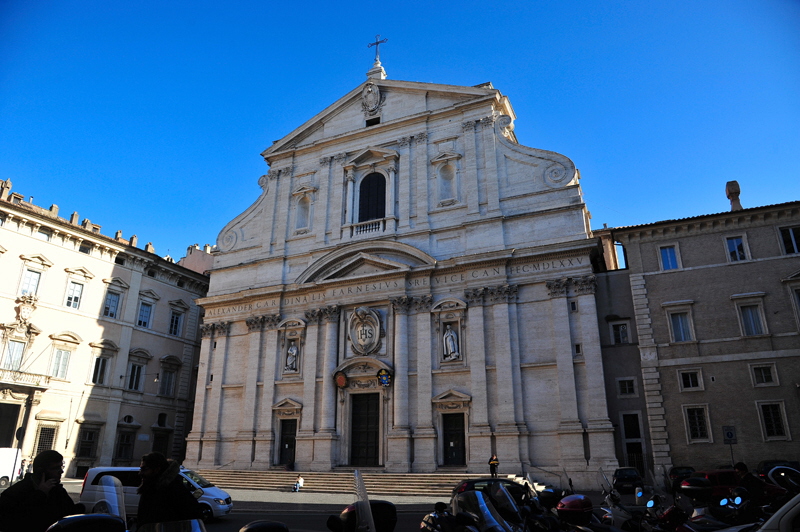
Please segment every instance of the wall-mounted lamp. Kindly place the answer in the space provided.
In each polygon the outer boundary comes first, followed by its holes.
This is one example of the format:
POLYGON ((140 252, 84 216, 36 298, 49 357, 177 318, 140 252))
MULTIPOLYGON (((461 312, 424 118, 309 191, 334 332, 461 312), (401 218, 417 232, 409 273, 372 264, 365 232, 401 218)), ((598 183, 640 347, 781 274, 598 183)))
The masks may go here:
POLYGON ((154 380, 155 383, 159 382, 159 378, 160 374, 158 373, 157 372, 154 380))

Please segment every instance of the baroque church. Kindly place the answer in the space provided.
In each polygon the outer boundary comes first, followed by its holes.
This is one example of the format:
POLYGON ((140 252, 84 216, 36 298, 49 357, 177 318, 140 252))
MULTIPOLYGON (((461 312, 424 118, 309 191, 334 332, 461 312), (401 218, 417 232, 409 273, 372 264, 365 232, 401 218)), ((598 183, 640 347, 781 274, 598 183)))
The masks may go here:
POLYGON ((602 263, 602 247, 592 235, 575 164, 562 154, 519 145, 514 132, 515 113, 508 98, 488 82, 472 87, 390 80, 377 57, 365 81, 261 153, 271 169, 259 179, 260 197, 220 231, 208 296, 197 301, 205 310, 193 429, 187 440, 186 464, 193 467, 261 470, 288 464, 304 472, 363 467, 394 472, 462 471, 485 474, 491 453, 499 455, 501 473, 531 472, 537 478, 566 471, 580 484, 591 485, 597 467, 615 468, 614 429, 608 417, 595 296, 594 266, 602 263))

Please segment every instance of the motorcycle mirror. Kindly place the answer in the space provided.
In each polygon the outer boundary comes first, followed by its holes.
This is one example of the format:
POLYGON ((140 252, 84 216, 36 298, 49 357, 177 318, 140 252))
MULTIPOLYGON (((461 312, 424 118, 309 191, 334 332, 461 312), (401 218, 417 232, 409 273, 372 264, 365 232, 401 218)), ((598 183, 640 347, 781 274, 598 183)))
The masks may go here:
POLYGON ((742 498, 738 496, 733 500, 734 504, 738 506, 739 505, 742 503, 742 498))
POLYGON ((722 506, 726 506, 728 503, 728 499, 726 498, 722 498, 720 501, 719 505, 722 506))

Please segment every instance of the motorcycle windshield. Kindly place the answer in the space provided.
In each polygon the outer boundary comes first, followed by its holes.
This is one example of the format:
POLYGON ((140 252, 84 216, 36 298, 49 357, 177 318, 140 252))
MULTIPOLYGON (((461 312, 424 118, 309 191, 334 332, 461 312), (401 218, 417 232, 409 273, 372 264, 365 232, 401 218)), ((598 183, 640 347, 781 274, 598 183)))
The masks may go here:
POLYGON ((100 501, 94 506, 93 513, 103 513, 120 517, 124 521, 126 521, 126 517, 124 496, 122 484, 119 479, 112 475, 104 475, 99 480, 100 501))
POLYGON ((794 495, 800 493, 800 472, 796 469, 786 466, 778 466, 768 471, 768 477, 772 483, 785 489, 791 494, 794 495))
POLYGON ((601 490, 609 494, 612 490, 612 485, 608 477, 602 468, 599 468, 596 476, 598 484, 601 490))
POLYGON ((494 507, 487 499, 483 493, 479 491, 467 491, 456 495, 454 499, 455 504, 453 509, 455 513, 464 512, 473 516, 476 520, 478 524, 478 529, 482 531, 489 530, 494 530, 511 532, 511 528, 502 518, 494 507))
POLYGON ((356 530, 360 532, 376 532, 370 504, 367 492, 361 475, 359 470, 354 470, 354 486, 358 499, 355 505, 356 509, 357 523, 356 530))

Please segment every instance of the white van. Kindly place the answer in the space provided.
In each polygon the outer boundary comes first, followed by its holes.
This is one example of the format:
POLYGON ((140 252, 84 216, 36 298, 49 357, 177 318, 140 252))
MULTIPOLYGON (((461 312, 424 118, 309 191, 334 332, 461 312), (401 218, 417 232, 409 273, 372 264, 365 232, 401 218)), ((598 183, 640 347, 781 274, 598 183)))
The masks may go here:
POLYGON ((0 448, 0 488, 5 488, 16 479, 19 470, 21 466, 21 454, 19 449, 15 448, 0 448))
MULTIPOLYGON (((135 515, 138 510, 139 496, 137 489, 141 483, 139 475, 140 467, 96 467, 88 470, 84 478, 80 496, 80 503, 84 504, 87 513, 93 512, 94 507, 104 496, 100 481, 103 476, 110 475, 120 480, 123 488, 126 514, 130 516, 135 515)), ((197 473, 181 466, 180 474, 188 491, 202 490, 202 494, 198 500, 203 511, 202 515, 204 522, 216 517, 221 517, 230 513, 233 505, 229 494, 214 485, 197 473)))

